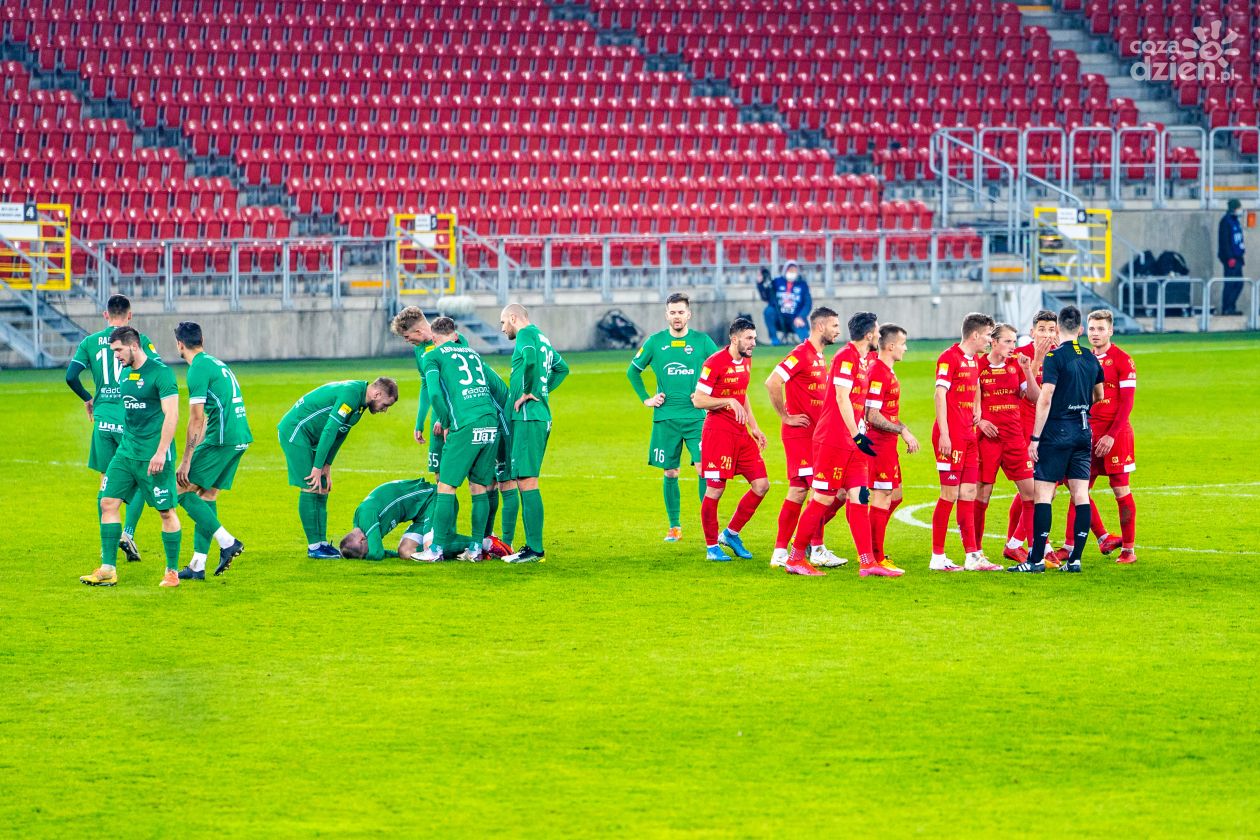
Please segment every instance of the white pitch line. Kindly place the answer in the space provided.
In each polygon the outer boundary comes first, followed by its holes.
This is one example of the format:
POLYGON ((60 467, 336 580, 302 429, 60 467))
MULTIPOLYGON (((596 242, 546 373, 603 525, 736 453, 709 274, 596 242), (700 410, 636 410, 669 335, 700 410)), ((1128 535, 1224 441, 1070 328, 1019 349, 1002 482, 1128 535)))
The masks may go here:
MULTIPOLYGON (((1260 556, 1260 552, 1254 551, 1227 551, 1215 549, 1206 549, 1182 547, 1164 547, 1140 545, 1134 548, 1140 548, 1144 550, 1186 553, 1197 553, 1231 555, 1255 555, 1260 556)), ((899 508, 894 514, 894 518, 905 524, 920 528, 931 529, 931 523, 922 522, 914 518, 913 514, 920 510, 936 506, 934 501, 921 504, 899 508)), ((1005 541, 1005 535, 989 534, 983 534, 985 538, 1005 541)), ((958 528, 951 528, 950 533, 959 533, 958 528)))

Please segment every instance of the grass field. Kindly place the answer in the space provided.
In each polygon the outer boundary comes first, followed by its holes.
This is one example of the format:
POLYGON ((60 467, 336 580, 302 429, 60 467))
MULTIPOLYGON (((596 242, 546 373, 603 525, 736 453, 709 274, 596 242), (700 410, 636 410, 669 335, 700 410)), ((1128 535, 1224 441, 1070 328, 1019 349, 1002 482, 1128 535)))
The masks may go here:
MULTIPOLYGON (((775 486, 745 535, 757 561, 705 563, 693 485, 684 480, 684 543, 665 545, 659 475, 645 465, 649 420, 624 379, 627 354, 574 354, 573 375, 553 399, 557 418, 544 476, 549 561, 535 566, 307 561, 273 426, 297 395, 329 379, 394 374, 404 393, 397 408, 359 423, 335 464, 329 536, 346 532, 354 506, 378 482, 418 474, 424 452, 411 439, 418 379, 409 360, 236 365, 257 440, 219 513, 249 549, 225 577, 161 591, 158 517, 148 510, 138 532, 145 562, 121 565, 118 588, 88 589, 76 580, 97 565, 96 476, 85 467, 89 424, 58 372, 0 372, 0 425, 10 438, 0 457, 0 503, 6 540, 0 572, 0 832, 21 836, 285 836, 314 834, 791 836, 910 835, 1246 836, 1260 832, 1258 532, 1260 348, 1255 335, 1128 339, 1141 379, 1136 412, 1139 564, 1120 568, 1089 550, 1083 576, 929 575, 929 509, 936 479, 930 454, 903 458, 908 500, 889 530, 890 552, 909 572, 902 580, 859 580, 854 564, 815 581, 770 572, 766 562, 785 482, 777 440, 766 450, 775 486)), ((932 365, 942 343, 916 343, 901 370, 905 419, 928 440, 932 365)), ((1000 485, 988 532, 1003 531, 1009 488, 1000 485)), ((778 428, 759 384, 752 402, 765 429, 778 428)), ((778 348, 757 348, 756 384, 779 358, 778 348)), ((841 517, 828 540, 839 554, 854 554, 841 517)), ((1106 521, 1115 526, 1115 506, 1105 489, 1098 497, 1106 521)))

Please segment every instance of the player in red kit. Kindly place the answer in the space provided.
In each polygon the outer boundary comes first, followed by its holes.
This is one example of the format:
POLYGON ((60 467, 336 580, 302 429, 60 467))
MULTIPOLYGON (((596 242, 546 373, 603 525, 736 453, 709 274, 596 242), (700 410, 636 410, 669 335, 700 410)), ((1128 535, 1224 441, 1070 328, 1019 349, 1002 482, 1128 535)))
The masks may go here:
MULTIPOLYGON (((1032 370, 1033 359, 1016 352, 1017 331, 1009 324, 999 324, 993 329, 990 351, 982 358, 977 382, 978 392, 974 415, 977 424, 980 464, 980 472, 975 509, 975 528, 978 540, 983 541, 985 517, 999 469, 1017 486, 1017 498, 1021 504, 1023 530, 1030 531, 1034 515, 1033 466, 1028 457, 1028 440, 1022 422, 1023 405, 1035 405, 1040 389, 1032 370)), ((1013 548, 1008 545, 1002 555, 1017 564, 1027 561, 1027 552, 1020 546, 1013 548)))
POLYGON ((888 559, 884 550, 886 530, 890 517, 902 500, 901 474, 897 448, 899 438, 905 442, 907 454, 915 454, 919 449, 918 441, 899 417, 901 390, 893 366, 905 356, 907 335, 905 329, 895 324, 884 324, 879 329, 878 354, 868 370, 864 417, 875 453, 872 465, 869 511, 872 527, 872 548, 876 562, 888 569, 899 571, 888 559))
POLYGON ((814 434, 813 497, 801 516, 786 567, 788 573, 808 575, 824 574, 809 563, 805 554, 806 545, 836 507, 838 498, 845 507, 849 527, 859 558, 860 576, 898 577, 902 571, 881 566, 874 558, 869 507, 861 503, 861 492, 867 485, 873 450, 864 422, 868 354, 878 339, 878 323, 875 313, 858 312, 848 320, 850 340, 833 358, 822 415, 814 434))
MULTIPOLYGON (((841 330, 838 315, 831 308, 819 307, 809 315, 810 336, 796 347, 777 365, 765 382, 771 403, 782 420, 781 438, 783 443, 789 483, 789 489, 779 515, 777 536, 770 566, 784 567, 789 553, 787 546, 796 528, 801 510, 807 496, 813 471, 813 433, 821 415, 826 390, 827 370, 824 348, 834 343, 841 330)), ((829 567, 844 565, 848 560, 836 556, 824 546, 821 531, 810 544, 810 561, 815 565, 829 567)))
MULTIPOLYGON (((1031 366, 1036 384, 1040 386, 1042 379, 1042 367, 1046 353, 1058 344, 1057 315, 1052 310, 1042 309, 1034 315, 1029 343, 1018 348, 1015 353, 1031 360, 1031 366)), ((1020 495, 1015 494, 1008 515, 1007 542, 1004 556, 1011 557, 1007 552, 1023 551, 1025 540, 1031 540, 1031 534, 1024 529, 1024 505, 1020 495)), ((1035 403, 1021 402, 1020 406, 1025 449, 1029 441, 1035 421, 1035 403)), ((1047 553, 1046 564, 1057 568, 1056 562, 1047 553)))
POLYGON ((756 334, 755 324, 745 318, 738 318, 730 325, 728 346, 709 357, 703 364, 692 400, 694 407, 707 411, 701 435, 701 455, 707 488, 701 507, 701 518, 706 541, 706 558, 715 561, 728 561, 732 559, 719 547, 724 544, 742 559, 752 558, 738 534, 755 512, 769 488, 766 468, 761 454, 767 439, 758 426, 747 399, 756 334), (727 480, 739 474, 749 481, 750 489, 741 499, 726 529, 719 534, 718 507, 727 480))
POLYGON ((974 508, 979 476, 979 450, 974 418, 974 407, 979 366, 978 355, 987 347, 995 322, 990 316, 971 312, 964 318, 960 342, 951 346, 938 359, 936 370, 935 409, 936 421, 933 428, 933 441, 941 490, 932 521, 932 554, 930 569, 936 571, 1001 571, 1003 567, 993 564, 983 555, 975 526, 974 508), (955 565, 944 553, 950 515, 955 505, 966 558, 963 566, 955 565))

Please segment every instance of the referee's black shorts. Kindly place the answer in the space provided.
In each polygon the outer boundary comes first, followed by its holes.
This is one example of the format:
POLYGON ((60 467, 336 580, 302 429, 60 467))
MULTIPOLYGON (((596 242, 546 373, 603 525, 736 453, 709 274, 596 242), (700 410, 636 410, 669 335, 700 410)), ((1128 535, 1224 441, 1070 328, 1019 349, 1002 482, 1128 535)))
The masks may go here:
POLYGON ((1077 428, 1042 434, 1038 450, 1038 460, 1034 469, 1034 477, 1036 481, 1058 482, 1071 479, 1088 480, 1091 474, 1092 434, 1089 428, 1077 428))

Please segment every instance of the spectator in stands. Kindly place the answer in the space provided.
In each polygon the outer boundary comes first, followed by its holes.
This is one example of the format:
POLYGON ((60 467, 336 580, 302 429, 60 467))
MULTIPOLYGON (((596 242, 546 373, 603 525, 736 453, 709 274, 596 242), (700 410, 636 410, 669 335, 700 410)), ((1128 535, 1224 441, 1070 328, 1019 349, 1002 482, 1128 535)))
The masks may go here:
MULTIPOLYGON (((1227 206, 1227 211, 1220 221, 1218 228, 1218 258, 1224 266, 1223 276, 1229 278, 1243 278, 1245 246, 1241 220, 1242 206, 1238 199, 1229 199, 1227 206)), ((1221 315, 1235 315, 1240 314, 1236 304, 1244 283, 1240 280, 1230 280, 1223 284, 1221 303, 1221 315)))
POLYGON ((790 260, 784 264, 784 274, 771 280, 769 297, 763 290, 762 295, 768 304, 764 313, 772 344, 779 345, 783 343, 781 339, 782 334, 793 335, 801 342, 805 341, 809 334, 808 314, 812 308, 812 298, 807 282, 801 278, 798 263, 790 260))

